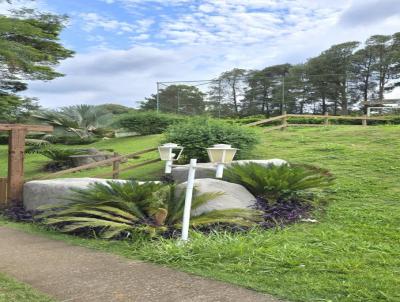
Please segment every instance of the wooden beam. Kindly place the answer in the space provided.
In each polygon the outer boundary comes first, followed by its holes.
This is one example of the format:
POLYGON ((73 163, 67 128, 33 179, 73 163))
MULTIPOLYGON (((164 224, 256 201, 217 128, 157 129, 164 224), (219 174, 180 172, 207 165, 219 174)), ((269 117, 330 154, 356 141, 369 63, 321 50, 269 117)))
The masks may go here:
POLYGON ((157 150, 157 148, 152 148, 140 151, 128 155, 122 156, 114 157, 104 160, 92 163, 87 164, 69 169, 57 172, 37 178, 34 178, 37 180, 53 178, 57 176, 88 169, 98 167, 104 165, 109 165, 116 161, 120 161, 125 160, 128 158, 132 158, 142 154, 148 153, 157 150))
POLYGON ((51 132, 54 130, 53 126, 43 125, 34 125, 16 124, 0 124, 0 131, 10 131, 13 129, 23 129, 27 131, 38 132, 51 132))
MULTIPOLYGON (((120 171, 118 172, 122 172, 136 168, 161 161, 162 160, 158 158, 156 159, 148 160, 143 162, 128 166, 118 170, 120 171)), ((101 178, 114 175, 113 174, 113 172, 108 172, 104 173, 94 176, 94 178, 101 178)))
POLYGON ((245 125, 248 126, 254 126, 262 124, 267 123, 274 121, 281 120, 279 119, 284 119, 285 117, 285 115, 280 115, 282 116, 278 116, 262 120, 254 122, 247 124, 245 125))
MULTIPOLYGON (((331 116, 321 115, 309 115, 293 114, 289 114, 287 115, 289 118, 292 117, 316 118, 331 119, 339 119, 358 120, 362 120, 366 118, 363 116, 335 116, 329 115, 331 116)), ((383 121, 388 120, 387 118, 377 117, 367 117, 367 120, 381 120, 383 121)))
POLYGON ((24 181, 24 162, 25 140, 27 129, 23 128, 16 127, 11 129, 9 137, 9 148, 8 171, 8 202, 16 204, 22 204, 23 189, 24 181))

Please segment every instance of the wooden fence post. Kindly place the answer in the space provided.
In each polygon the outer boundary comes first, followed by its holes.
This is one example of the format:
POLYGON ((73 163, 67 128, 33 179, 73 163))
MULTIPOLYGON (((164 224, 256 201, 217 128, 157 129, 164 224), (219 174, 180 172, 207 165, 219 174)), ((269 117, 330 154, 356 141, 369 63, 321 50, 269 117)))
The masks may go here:
POLYGON ((9 149, 8 172, 8 201, 11 203, 21 204, 23 195, 24 175, 24 159, 25 141, 25 137, 27 132, 27 128, 22 128, 16 127, 11 130, 9 134, 9 149))
MULTIPOLYGON (((118 160, 113 162, 113 172, 112 177, 113 179, 117 179, 119 177, 120 161, 121 160, 118 160)), ((114 152, 114 157, 119 157, 120 155, 116 152, 114 152)))
POLYGON ((329 116, 328 112, 325 112, 324 124, 325 126, 329 126, 329 123, 328 114, 329 116))
POLYGON ((286 129, 288 127, 287 118, 287 112, 285 111, 283 111, 282 117, 283 115, 282 122, 282 130, 286 129))
POLYGON ((7 204, 7 178, 0 178, 0 209, 3 208, 5 208, 7 204))
POLYGON ((362 126, 367 126, 367 115, 364 115, 362 121, 362 126))

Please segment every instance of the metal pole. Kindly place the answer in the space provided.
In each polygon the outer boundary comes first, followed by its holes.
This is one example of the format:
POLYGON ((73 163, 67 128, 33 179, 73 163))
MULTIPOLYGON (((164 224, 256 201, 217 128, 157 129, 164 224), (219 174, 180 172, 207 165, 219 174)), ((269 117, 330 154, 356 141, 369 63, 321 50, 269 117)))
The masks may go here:
POLYGON ((190 222, 191 208, 193 192, 194 183, 195 179, 195 172, 197 163, 197 159, 192 159, 190 160, 189 169, 186 190, 185 202, 184 209, 182 227, 182 233, 181 238, 183 241, 187 241, 188 239, 189 226, 190 222))
POLYGON ((221 97, 222 99, 221 90, 221 80, 219 80, 218 83, 218 116, 220 119, 221 115, 221 97))
POLYGON ((160 107, 159 98, 159 90, 160 84, 161 83, 157 82, 157 90, 156 105, 156 112, 158 113, 160 108, 158 107, 160 107))
POLYGON ((285 91, 285 77, 283 74, 282 81, 282 99, 281 112, 283 116, 284 107, 285 91))

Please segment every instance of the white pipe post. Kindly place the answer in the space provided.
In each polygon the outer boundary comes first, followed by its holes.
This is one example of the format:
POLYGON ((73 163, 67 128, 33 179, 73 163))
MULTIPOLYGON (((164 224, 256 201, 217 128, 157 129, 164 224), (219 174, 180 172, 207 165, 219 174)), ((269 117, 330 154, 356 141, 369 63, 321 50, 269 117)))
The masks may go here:
POLYGON ((216 174, 216 178, 217 178, 221 179, 223 176, 224 165, 226 154, 226 150, 224 150, 222 156, 221 163, 218 163, 217 165, 216 174))
POLYGON ((221 179, 223 176, 224 165, 223 163, 219 163, 217 164, 216 173, 216 178, 217 178, 221 179))
POLYGON ((172 172, 172 162, 173 164, 172 160, 167 160, 166 163, 165 170, 165 174, 171 174, 172 172))
POLYGON ((194 183, 195 179, 195 172, 197 163, 197 159, 192 159, 191 158, 189 167, 187 184, 186 189, 185 201, 183 217, 182 228, 182 234, 181 238, 183 241, 187 241, 188 239, 189 225, 190 222, 191 208, 193 192, 194 183))

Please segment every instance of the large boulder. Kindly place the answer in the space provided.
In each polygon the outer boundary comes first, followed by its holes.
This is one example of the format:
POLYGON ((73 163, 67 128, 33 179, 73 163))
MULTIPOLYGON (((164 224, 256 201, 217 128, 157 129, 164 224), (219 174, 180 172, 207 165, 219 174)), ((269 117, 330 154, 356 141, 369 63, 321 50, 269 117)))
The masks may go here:
MULTIPOLYGON (((215 177, 216 169, 216 165, 212 163, 198 163, 196 169, 196 178, 198 179, 207 178, 211 178, 215 177)), ((176 183, 181 183, 187 181, 188 173, 188 165, 182 165, 178 166, 173 166, 171 176, 176 183)), ((287 161, 280 159, 269 159, 267 160, 241 160, 233 161, 232 164, 237 164, 241 165, 249 163, 256 163, 265 166, 275 165, 278 166, 285 164, 287 164, 287 161)))
POLYGON ((126 182, 125 180, 95 179, 97 178, 61 178, 63 179, 43 180, 30 181, 24 184, 23 199, 24 206, 26 210, 34 210, 43 205, 51 205, 69 202, 65 199, 73 195, 75 189, 84 189, 88 188, 90 184, 96 183, 107 183, 107 181, 126 182))
MULTIPOLYGON (((208 178, 195 180, 195 194, 200 195, 206 193, 220 192, 221 195, 192 211, 192 214, 196 216, 215 210, 238 209, 245 209, 254 208, 256 203, 256 199, 247 189, 240 185, 220 180, 208 178)), ((177 188, 177 193, 180 194, 186 190, 186 182, 178 185, 177 188)))

